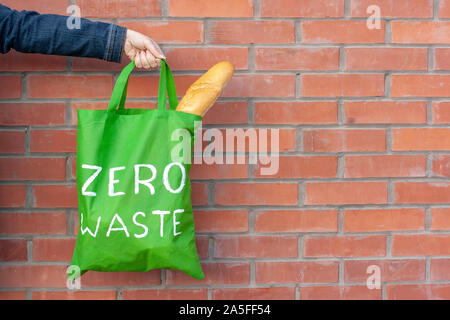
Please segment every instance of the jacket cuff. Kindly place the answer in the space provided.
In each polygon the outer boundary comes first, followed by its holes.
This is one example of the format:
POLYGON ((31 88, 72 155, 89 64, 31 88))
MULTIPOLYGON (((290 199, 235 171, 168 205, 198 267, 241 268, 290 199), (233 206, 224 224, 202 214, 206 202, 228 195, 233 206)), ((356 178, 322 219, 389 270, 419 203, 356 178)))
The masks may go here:
POLYGON ((114 62, 120 63, 121 61, 124 48, 124 44, 126 39, 127 28, 119 26, 115 24, 111 24, 110 27, 108 39, 105 51, 104 60, 114 62))

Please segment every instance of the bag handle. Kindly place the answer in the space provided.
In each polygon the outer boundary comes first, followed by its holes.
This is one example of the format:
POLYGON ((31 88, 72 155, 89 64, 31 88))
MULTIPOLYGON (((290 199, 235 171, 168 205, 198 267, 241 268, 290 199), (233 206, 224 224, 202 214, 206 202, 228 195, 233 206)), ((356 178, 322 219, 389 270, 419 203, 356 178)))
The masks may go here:
MULTIPOLYGON (((176 89, 172 73, 167 63, 164 59, 161 59, 160 78, 158 92, 158 110, 166 110, 166 93, 168 96, 170 109, 175 110, 178 104, 176 89)), ((122 70, 115 84, 110 101, 108 106, 107 111, 115 111, 118 105, 119 110, 124 108, 127 92, 129 77, 135 66, 135 62, 133 60, 122 70)))

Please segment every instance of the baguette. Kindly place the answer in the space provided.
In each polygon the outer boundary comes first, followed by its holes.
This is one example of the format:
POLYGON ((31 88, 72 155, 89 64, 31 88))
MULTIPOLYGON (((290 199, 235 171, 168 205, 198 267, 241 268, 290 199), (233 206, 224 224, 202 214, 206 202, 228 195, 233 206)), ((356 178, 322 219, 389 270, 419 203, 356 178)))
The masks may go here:
POLYGON ((226 61, 217 63, 191 85, 175 110, 194 114, 204 116, 206 113, 212 106, 220 95, 223 89, 231 78, 234 72, 234 66, 229 62, 226 61))

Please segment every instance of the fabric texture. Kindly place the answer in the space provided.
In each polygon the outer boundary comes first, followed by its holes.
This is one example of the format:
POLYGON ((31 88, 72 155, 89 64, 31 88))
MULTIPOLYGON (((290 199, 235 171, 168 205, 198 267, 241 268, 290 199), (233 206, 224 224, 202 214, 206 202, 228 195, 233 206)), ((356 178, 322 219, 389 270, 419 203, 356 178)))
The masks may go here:
POLYGON ((77 109, 78 120, 77 143, 77 164, 76 173, 78 193, 80 226, 71 266, 78 266, 82 275, 86 270, 106 271, 146 271, 158 268, 178 269, 199 280, 204 277, 196 250, 193 214, 191 203, 191 187, 189 178, 196 125, 200 124, 202 116, 176 111, 177 99, 173 78, 167 63, 162 59, 157 109, 128 109, 124 107, 129 75, 134 67, 134 61, 125 67, 117 81, 107 110, 77 109), (166 90, 169 96, 170 109, 166 109, 166 90))

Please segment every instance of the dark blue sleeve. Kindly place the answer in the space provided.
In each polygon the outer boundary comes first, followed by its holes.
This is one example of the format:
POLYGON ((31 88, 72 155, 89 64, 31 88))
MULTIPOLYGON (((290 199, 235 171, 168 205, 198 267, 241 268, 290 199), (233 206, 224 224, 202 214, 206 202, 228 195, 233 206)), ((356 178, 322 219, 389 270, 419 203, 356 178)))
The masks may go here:
POLYGON ((69 17, 60 15, 46 14, 42 14, 32 11, 24 11, 18 12, 0 4, 0 47, 1 53, 6 53, 11 49, 21 52, 28 53, 36 53, 97 58, 114 62, 120 62, 122 57, 124 43, 125 43, 127 29, 118 25, 100 22, 96 22, 81 18, 79 28, 74 28, 70 29, 67 22, 69 17))

